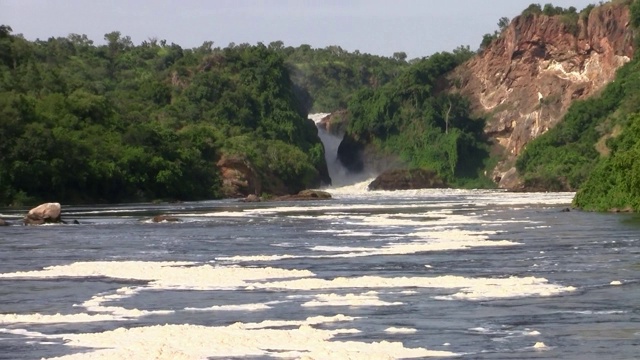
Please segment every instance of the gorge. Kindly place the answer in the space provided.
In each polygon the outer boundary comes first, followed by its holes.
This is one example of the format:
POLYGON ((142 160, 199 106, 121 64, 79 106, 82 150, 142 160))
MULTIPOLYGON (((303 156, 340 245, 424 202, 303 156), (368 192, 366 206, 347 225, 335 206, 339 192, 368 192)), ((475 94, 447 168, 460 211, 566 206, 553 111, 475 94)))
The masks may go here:
MULTIPOLYGON (((616 159, 632 147, 637 100, 635 50, 638 7, 637 1, 617 0, 579 10, 533 4, 511 20, 501 19, 499 32, 486 34, 478 51, 466 46, 412 60, 348 52, 336 46, 318 49, 270 44, 188 48, 151 40, 136 46, 118 31, 104 35, 110 43, 98 46, 77 33, 45 42, 27 41, 8 26, 0 26, 0 47, 6 50, 0 63, 0 204, 21 205, 43 203, 53 198, 64 203, 99 203, 212 199, 253 195, 280 196, 330 184, 341 185, 372 177, 387 170, 417 170, 437 175, 437 183, 459 188, 501 188, 513 190, 579 190, 599 163, 616 159), (322 119, 308 120, 308 114, 330 113, 322 119)), ((631 169, 634 163, 620 160, 606 168, 631 169)))
MULTIPOLYGON (((635 122, 633 115, 637 110, 635 83, 637 67, 634 61, 637 3, 630 1, 612 1, 578 11, 533 4, 501 29, 475 54, 465 58, 465 48, 459 48, 452 54, 435 54, 416 63, 399 78, 376 89, 355 93, 348 107, 337 116, 346 132, 339 149, 339 156, 347 166, 357 171, 366 166, 379 166, 377 173, 387 169, 408 168, 433 169, 455 187, 486 187, 488 183, 460 180, 486 177, 498 187, 518 191, 575 191, 581 187, 596 163, 606 160, 622 141, 621 133, 635 122), (483 152, 487 154, 465 163, 461 161, 483 152), (483 121, 481 135, 468 127, 478 128, 483 121), (469 136, 477 138, 469 143, 469 136)), ((619 202, 605 209, 635 208, 628 192, 622 190, 619 202)))

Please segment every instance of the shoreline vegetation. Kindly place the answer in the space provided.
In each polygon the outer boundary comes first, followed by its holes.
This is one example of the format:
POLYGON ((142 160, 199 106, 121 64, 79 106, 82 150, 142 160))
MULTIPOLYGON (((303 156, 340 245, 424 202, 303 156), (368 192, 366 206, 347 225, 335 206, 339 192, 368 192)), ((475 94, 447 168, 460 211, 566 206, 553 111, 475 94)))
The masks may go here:
MULTIPOLYGON (((277 41, 267 45, 231 44, 223 49, 207 42, 191 50, 153 38, 136 45, 118 31, 105 34, 106 45, 96 45, 85 35, 71 34, 67 37, 30 41, 14 34, 11 26, 0 25, 0 205, 24 206, 49 201, 80 204, 152 201, 180 201, 255 196, 279 197, 330 184, 323 146, 308 113, 341 111, 346 137, 337 154, 349 169, 363 169, 382 157, 404 168, 427 170, 444 183, 456 188, 491 188, 496 186, 488 176, 497 161, 492 142, 483 131, 491 115, 478 116, 471 113, 469 100, 450 89, 460 85, 448 83, 445 75, 490 46, 500 33, 487 34, 476 52, 465 46, 409 61, 402 51, 387 57, 345 51, 337 45, 315 50, 307 44, 294 48, 277 41), (360 151, 375 155, 367 161, 352 155, 360 151)), ((577 191, 573 207, 597 211, 640 211, 640 61, 636 57, 618 70, 616 78, 602 92, 586 100, 575 101, 559 124, 528 144, 515 164, 528 189, 577 191)), ((571 23, 588 16, 594 5, 582 11, 532 4, 521 16, 559 16, 571 23)), ((640 26, 640 1, 619 1, 630 7, 633 28, 640 26)), ((502 32, 510 22, 505 17, 497 23, 502 32)))

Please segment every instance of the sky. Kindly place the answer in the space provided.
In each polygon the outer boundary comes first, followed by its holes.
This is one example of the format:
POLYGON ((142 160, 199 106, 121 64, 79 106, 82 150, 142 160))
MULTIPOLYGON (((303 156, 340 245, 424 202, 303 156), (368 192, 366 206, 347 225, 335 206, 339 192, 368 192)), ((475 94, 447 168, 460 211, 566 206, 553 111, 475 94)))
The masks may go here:
MULTIPOLYGON (((11 26, 14 34, 22 34, 29 40, 45 40, 51 37, 65 37, 72 33, 85 34, 97 44, 104 44, 104 34, 119 30, 123 36, 130 36, 135 45, 152 38, 178 44, 184 48, 198 47, 206 41, 214 41, 214 47, 225 47, 231 43, 268 44, 273 41, 283 41, 284 45, 296 47, 304 43, 319 49, 335 44, 350 52, 356 51, 390 57, 396 52, 405 52, 409 59, 426 56, 441 51, 450 51, 461 45, 477 50, 484 33, 491 33, 498 28, 497 23, 501 17, 513 18, 536 0, 127 0, 0 0, 0 24, 11 26)), ((551 2, 556 6, 568 7, 573 6, 580 10, 596 0, 556 0, 551 2)))

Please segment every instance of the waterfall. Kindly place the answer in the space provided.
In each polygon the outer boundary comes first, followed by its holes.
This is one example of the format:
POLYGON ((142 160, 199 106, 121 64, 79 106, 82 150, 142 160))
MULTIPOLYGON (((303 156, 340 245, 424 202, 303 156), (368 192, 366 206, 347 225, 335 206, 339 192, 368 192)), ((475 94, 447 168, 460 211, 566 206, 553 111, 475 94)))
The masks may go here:
POLYGON ((313 120, 318 128, 318 134, 325 150, 325 158, 328 168, 329 175, 332 181, 332 186, 337 187, 354 184, 361 179, 353 174, 349 174, 348 170, 340 161, 337 156, 338 148, 344 135, 339 136, 332 134, 323 127, 319 125, 321 120, 331 114, 327 113, 317 113, 315 114, 310 114, 309 119, 313 120))

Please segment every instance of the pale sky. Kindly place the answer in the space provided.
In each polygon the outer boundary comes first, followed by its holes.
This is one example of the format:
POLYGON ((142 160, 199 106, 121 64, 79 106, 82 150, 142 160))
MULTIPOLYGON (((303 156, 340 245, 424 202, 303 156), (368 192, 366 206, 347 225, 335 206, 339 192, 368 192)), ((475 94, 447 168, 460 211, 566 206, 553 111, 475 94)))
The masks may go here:
MULTIPOLYGON (((71 33, 85 34, 97 44, 104 44, 104 34, 117 30, 137 44, 150 38, 164 39, 186 48, 198 47, 205 41, 213 41, 215 46, 225 47, 230 43, 267 44, 280 39, 287 46, 309 45, 315 48, 337 45, 346 50, 388 56, 399 51, 406 52, 409 59, 428 55, 440 51, 450 51, 461 45, 469 45, 473 51, 478 48, 483 34, 495 31, 500 17, 513 18, 536 0, 261 0, 27 0, 0 0, 0 24, 11 26, 15 34, 22 34, 29 40, 65 37, 71 33)), ((595 0, 556 0, 538 2, 543 5, 547 2, 564 7, 575 6, 579 11, 595 0)))

